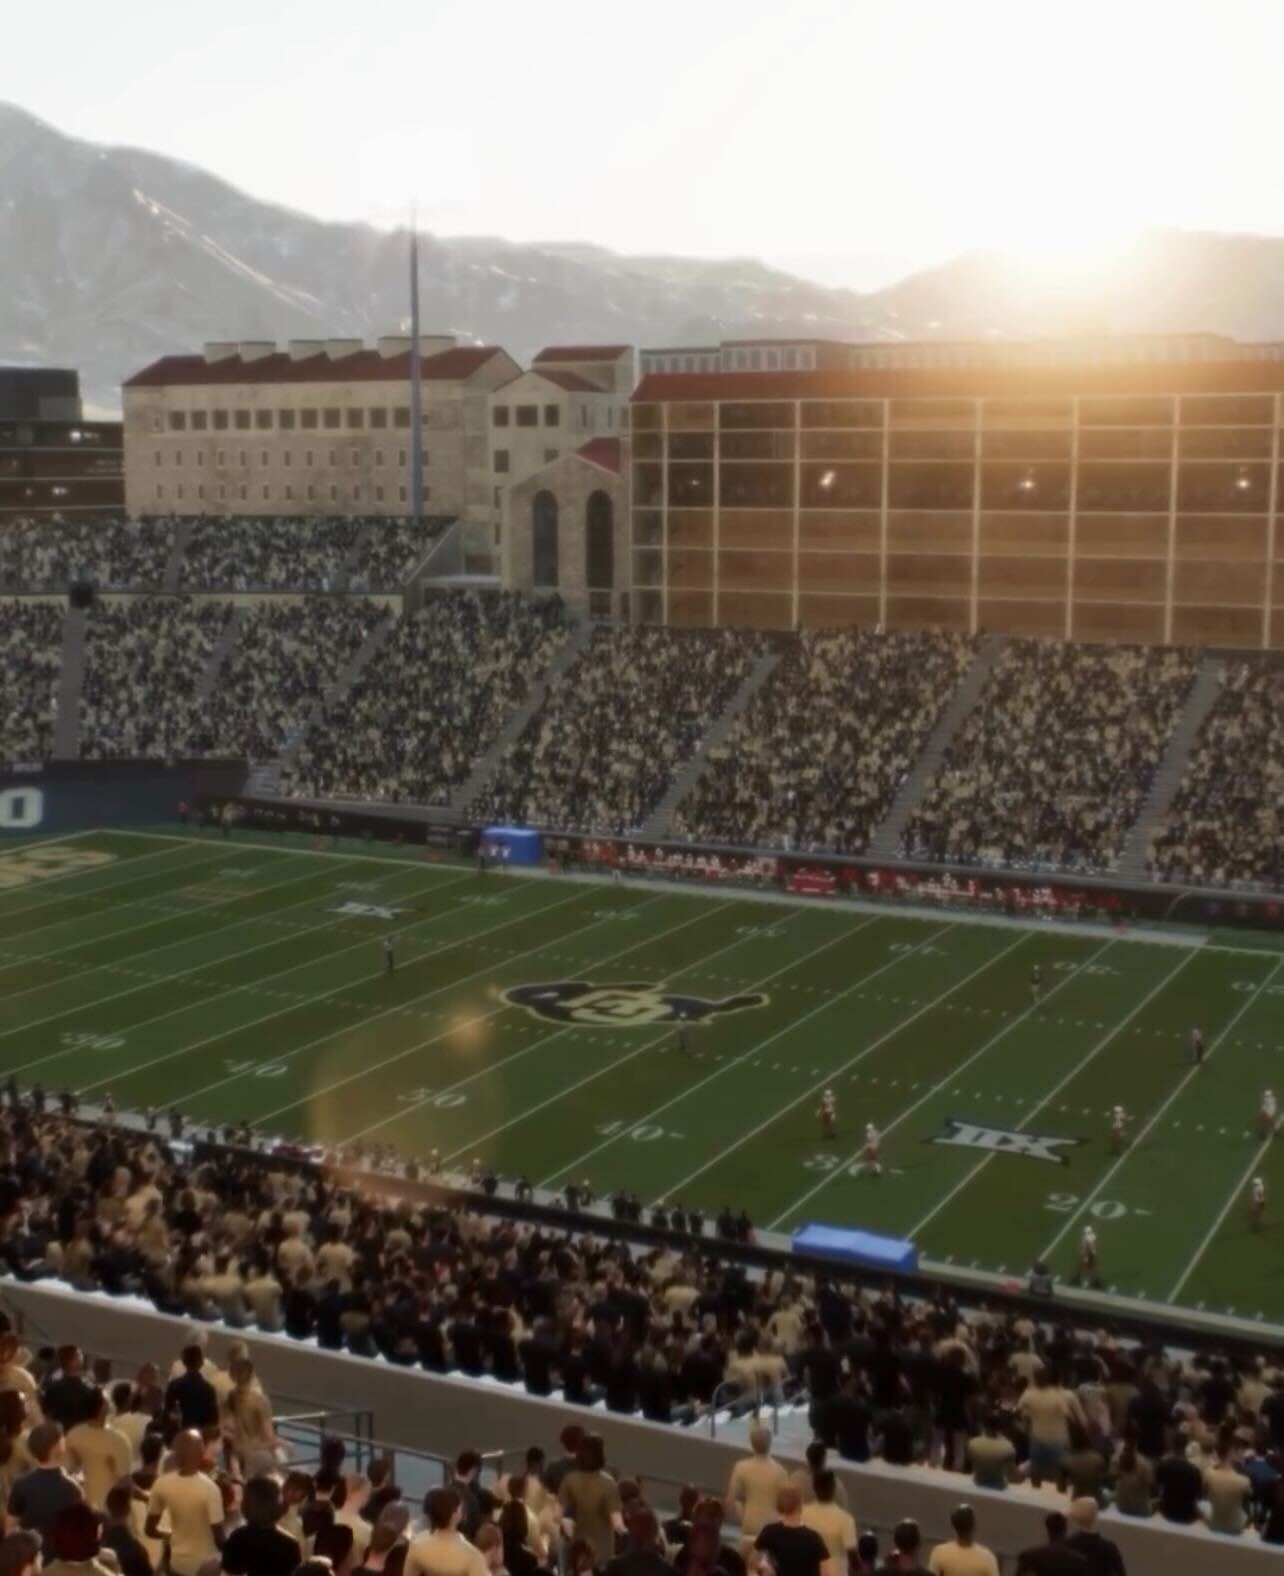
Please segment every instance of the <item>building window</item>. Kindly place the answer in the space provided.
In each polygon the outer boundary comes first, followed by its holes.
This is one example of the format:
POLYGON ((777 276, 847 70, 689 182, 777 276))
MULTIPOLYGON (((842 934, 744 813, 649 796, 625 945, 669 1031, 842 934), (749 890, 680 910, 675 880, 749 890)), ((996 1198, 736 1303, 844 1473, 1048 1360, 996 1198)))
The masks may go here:
POLYGON ((360 463, 361 457, 361 451, 354 447, 350 452, 350 462, 353 467, 357 467, 360 463))
POLYGON ((183 461, 183 451, 179 449, 175 451, 174 458, 174 462, 176 466, 181 468, 183 461))
POLYGON ((352 500, 354 504, 360 503, 361 499, 361 489, 359 486, 355 486, 352 490, 352 500))
POLYGON ((286 501, 292 501, 292 489, 290 485, 286 485, 283 490, 283 495, 286 501))
POLYGON ((388 425, 388 414, 386 408, 376 407, 369 410, 369 424, 372 429, 386 429, 388 425))
POLYGON ((307 501, 311 502, 314 501, 315 493, 315 489, 313 484, 308 484, 306 490, 306 495, 307 501))
POLYGON ((552 449, 547 449, 543 451, 544 464, 548 464, 554 462, 559 458, 560 452, 557 448, 552 449))
POLYGON ((338 487, 332 484, 329 489, 331 502, 336 502, 338 497, 338 487))
POLYGON ((374 461, 376 468, 382 468, 384 464, 384 451, 378 448, 375 452, 374 461))
POLYGON ((410 414, 409 407, 397 406, 394 410, 394 426, 399 429, 408 429, 410 425, 410 414))
POLYGON ((156 488, 156 497, 158 501, 164 498, 164 490, 163 485, 158 484, 156 488))
POLYGON ((328 455, 328 463, 331 468, 338 466, 338 451, 331 449, 328 455))
POLYGON ((152 432, 160 432, 165 428, 160 413, 155 413, 152 419, 152 432))
POLYGON ((516 409, 516 423, 518 427, 532 428, 538 425, 539 412, 537 405, 518 405, 516 409))
POLYGON ((318 426, 318 411, 313 408, 303 408, 300 413, 300 425, 303 430, 315 430, 318 426))
POLYGON ((399 501, 404 504, 407 500, 407 490, 404 484, 399 487, 399 501))
POLYGON ((155 454, 155 463, 158 468, 162 463, 162 455, 158 450, 155 454))
POLYGON ((204 450, 198 450, 195 454, 195 461, 198 468, 204 467, 204 450))
POLYGON ((176 487, 176 495, 178 500, 182 502, 184 495, 184 489, 181 483, 176 487))
POLYGON ((494 461, 493 468, 496 473, 505 474, 509 473, 510 467, 510 456, 508 450, 495 450, 494 455, 494 461))
POLYGON ((328 429, 338 429, 341 425, 342 413, 340 408, 325 408, 323 419, 324 426, 328 429))
POLYGON ((219 468, 225 467, 226 461, 226 452, 221 449, 216 452, 216 463, 219 468))
POLYGON ((296 416, 294 409, 281 409, 277 415, 277 422, 280 430, 294 430, 295 426, 296 416))
POLYGON ((238 409, 233 413, 234 425, 235 429, 240 431, 249 430, 251 423, 249 410, 238 409))
POLYGON ((314 451, 308 449, 305 453, 305 466, 310 470, 313 466, 313 457, 314 451))
POLYGON ((590 424, 589 408, 586 404, 581 404, 580 409, 580 428, 587 429, 590 424))
POLYGON ((246 451, 239 451, 239 466, 244 469, 248 463, 248 456, 246 451))
POLYGON ((283 463, 286 468, 290 467, 292 462, 291 453, 290 451, 284 451, 282 457, 283 463))
POLYGON ((205 495, 205 489, 203 484, 197 486, 197 496, 199 501, 204 501, 205 495))
POLYGON ((270 488, 267 484, 262 487, 262 496, 264 501, 270 501, 270 488))
POLYGON ((212 413, 212 423, 214 431, 224 431, 228 429, 229 425, 229 413, 225 410, 216 409, 212 413))
POLYGON ((349 408, 346 413, 346 424, 349 430, 356 430, 364 428, 365 422, 365 413, 363 408, 349 408))
POLYGON ((225 484, 219 484, 217 491, 218 501, 223 502, 226 500, 226 488, 225 484))
POLYGON ((534 586, 542 588, 557 588, 559 579, 558 505, 554 495, 545 489, 536 494, 532 504, 533 566, 534 586))
POLYGON ((185 431, 187 426, 187 416, 185 411, 170 411, 168 417, 169 430, 176 432, 185 431))
POLYGON ((556 427, 560 426, 560 409, 558 405, 554 404, 547 404, 544 408, 544 425, 547 427, 556 427))
POLYGON ((191 413, 191 426, 193 431, 203 431, 207 430, 207 412, 202 410, 198 410, 191 413))
POLYGON ((266 467, 269 463, 269 451, 265 450, 262 450, 260 456, 260 463, 262 467, 266 467))
POLYGON ((497 405, 493 407, 492 415, 493 425, 496 427, 508 427, 509 423, 509 407, 505 405, 497 405))
POLYGON ((384 503, 384 487, 381 485, 376 485, 374 490, 376 503, 384 503))
POLYGON ((247 486, 243 482, 239 487, 239 497, 242 502, 247 501, 247 486))
POLYGON ((271 430, 273 424, 272 419, 272 411, 268 409, 257 409, 254 414, 254 422, 256 430, 271 430))
POLYGON ((502 506, 503 488, 496 485, 493 489, 493 507, 498 510, 502 506))
POLYGON ((407 455, 406 451, 404 449, 399 450, 398 459, 399 466, 403 467, 406 465, 407 455))

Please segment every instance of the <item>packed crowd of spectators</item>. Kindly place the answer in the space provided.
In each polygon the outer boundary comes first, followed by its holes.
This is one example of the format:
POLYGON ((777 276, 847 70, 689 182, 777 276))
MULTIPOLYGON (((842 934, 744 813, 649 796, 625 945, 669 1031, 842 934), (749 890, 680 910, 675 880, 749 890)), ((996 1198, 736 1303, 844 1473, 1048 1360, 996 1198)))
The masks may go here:
POLYGON ((168 517, 141 521, 92 521, 70 522, 16 521, 0 527, 0 590, 64 593, 71 581, 90 580, 103 590, 160 590, 173 541, 175 522, 168 517))
POLYGON ((366 522, 350 581, 351 590, 380 592, 397 592, 402 588, 453 517, 436 516, 417 521, 401 517, 366 522))
POLYGON ((430 596, 418 611, 403 617, 349 696, 312 726, 296 758, 289 790, 296 796, 330 798, 338 796, 408 803, 440 803, 460 784, 565 639, 564 609, 557 598, 533 601, 512 593, 470 591, 430 596))
POLYGON ((334 591, 346 588, 347 557, 361 529, 362 521, 346 517, 313 519, 238 517, 209 517, 193 520, 181 567, 180 588, 189 591, 334 591))
POLYGON ((365 598, 320 596, 297 602, 262 601, 241 609, 236 638, 212 688, 193 718, 192 739, 197 754, 244 757, 254 762, 275 759, 305 723, 312 710, 373 629, 388 614, 365 598))
POLYGON ((57 711, 58 689, 62 664, 64 613, 62 605, 17 600, 0 603, 0 690, 4 697, 0 730, 0 762, 29 762, 43 759, 51 753, 57 711))
MULTIPOLYGON (((773 1460, 766 1428, 731 1477, 724 1502, 747 1545, 776 1517, 790 1521, 807 1503, 842 1504, 825 1459, 969 1476, 979 1488, 1044 1495, 1090 1537, 1100 1508, 1284 1543, 1284 1372, 1257 1358, 1171 1351, 1080 1328, 1071 1315, 961 1308, 944 1289, 921 1301, 778 1267, 749 1273, 706 1237, 648 1249, 596 1232, 499 1220, 452 1202, 417 1203, 391 1185, 339 1185, 319 1168, 275 1165, 269 1155, 215 1145, 198 1150, 123 1126, 70 1123, 10 1088, 0 1122, 0 1272, 28 1282, 55 1275, 80 1292, 144 1296, 168 1314, 275 1332, 400 1366, 507 1382, 570 1407, 576 1433, 563 1472, 601 1472, 600 1444, 584 1434, 594 1406, 670 1424, 706 1413, 728 1380, 751 1402, 800 1383, 816 1441, 796 1472, 773 1460)), ((10 1513, 45 1537, 23 1474, 65 1447, 86 1473, 82 1492, 95 1504, 126 1471, 120 1447, 101 1425, 126 1435, 133 1470, 153 1432, 183 1462, 183 1429, 250 1475, 282 1465, 272 1415, 241 1352, 222 1381, 192 1342, 163 1389, 153 1372, 103 1396, 74 1350, 42 1355, 43 1375, 30 1372, 13 1339, 0 1336, 0 1430, 10 1513), (26 1431, 42 1421, 58 1425, 53 1435, 26 1431)), ((559 1479, 551 1489, 599 1567, 611 1556, 623 1491, 559 1479)), ((855 1534, 824 1511, 822 1536, 855 1534)), ((167 1502, 150 1481, 146 1519, 167 1502)), ((475 1526, 498 1507, 477 1501, 475 1526)))
POLYGON ((1219 694, 1197 737, 1172 806, 1150 847, 1150 870, 1162 880, 1211 886, 1258 884, 1274 888, 1284 886, 1284 667, 1269 661, 1238 661, 1225 664, 1219 694))
POLYGON ((864 851, 975 652, 975 642, 954 633, 879 633, 852 630, 835 632, 804 631, 723 743, 710 751, 702 777, 678 807, 672 835, 720 842, 860 854, 864 851))
POLYGON ((731 630, 682 631, 643 627, 596 629, 583 653, 550 684, 544 701, 519 739, 508 749, 494 777, 468 811, 477 820, 553 826, 569 831, 623 834, 635 831, 659 802, 676 773, 699 748, 708 729, 749 674, 761 644, 756 637, 731 630))
POLYGON ((1103 647, 1021 639, 1010 643, 998 658, 973 711, 965 718, 905 831, 905 853, 911 857, 1092 873, 1113 869, 1196 677, 1193 655, 1181 648, 1121 646, 1103 647))
POLYGON ((86 758, 131 757, 170 758, 200 753, 198 686, 234 608, 227 602, 196 603, 185 598, 139 597, 112 603, 95 603, 88 620, 81 702, 81 755, 86 758))

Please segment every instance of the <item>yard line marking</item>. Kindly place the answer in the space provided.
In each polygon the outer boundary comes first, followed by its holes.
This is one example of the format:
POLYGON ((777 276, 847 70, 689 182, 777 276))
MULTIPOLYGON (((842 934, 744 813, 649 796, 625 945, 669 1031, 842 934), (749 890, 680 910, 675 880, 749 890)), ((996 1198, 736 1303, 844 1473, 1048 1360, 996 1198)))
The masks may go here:
MULTIPOLYGON (((1089 1209, 1150 1132, 1158 1125, 1167 1110, 1201 1070, 1201 1064, 1193 1064, 1140 1130, 1131 1144, 1108 1169, 1068 1218, 1066 1224, 1039 1257, 1046 1259, 1060 1242, 1085 1210, 1089 1209)), ((1266 974, 1253 992, 1249 994, 1225 1026, 1209 1043, 1203 1065, 1210 1061, 1213 1053, 1223 1043, 1230 1031, 1256 1001, 1284 963, 1282 958, 1266 974)))
MULTIPOLYGON (((443 1164, 579 1089, 654 1048, 658 1040, 674 1032, 670 1024, 663 1024, 659 1034, 616 1060, 602 1065, 592 1074, 570 1085, 532 1107, 527 1108, 499 1126, 469 1141, 443 1158, 443 1164)), ((499 1061, 461 1081, 447 1086, 335 1142, 334 1147, 341 1149, 390 1123, 420 1110, 438 1097, 499 1069, 574 1030, 575 1025, 568 1025, 542 1037, 532 1045, 499 1061)), ((642 947, 667 938, 697 921, 734 905, 733 899, 668 929, 663 938, 651 935, 594 961, 590 966, 596 969, 642 947)), ((753 939, 747 936, 739 937, 665 978, 689 974, 718 956, 753 939)), ((592 1035, 584 1037, 597 1043, 602 1036, 592 1035)), ((784 923, 796 916, 790 914, 784 923)))
MULTIPOLYGON (((775 1111, 766 1119, 704 1162, 691 1173, 665 1190, 655 1202, 662 1203, 672 1194, 683 1188, 771 1126, 783 1115, 821 1092, 832 1077, 841 1076, 918 1019, 1007 956, 1018 947, 1033 937, 1034 932, 1026 932, 990 957, 937 997, 917 1009, 881 1035, 836 1070, 775 1111)), ((829 1006, 840 1000, 846 993, 842 991, 830 999, 829 1006)))
MULTIPOLYGON (((0 1040, 76 1013, 89 1012, 104 1004, 147 989, 155 989, 204 970, 262 950, 279 942, 277 938, 267 941, 256 941, 253 945, 215 959, 205 959, 190 968, 158 977, 145 977, 140 984, 96 998, 90 1002, 78 1004, 0 1032, 0 1040)), ((283 970, 259 976, 246 983, 228 987, 198 1001, 188 1001, 159 1014, 122 1026, 118 1033, 128 1033, 179 1014, 207 1006, 229 995, 258 992, 267 981, 279 978, 307 965, 300 963, 283 970)), ((317 931, 335 927, 334 915, 329 915, 313 925, 295 928, 288 939, 293 940, 317 931)), ((64 1050, 20 1065, 10 1070, 15 1074, 68 1053, 64 1050)), ((328 960, 367 943, 363 941, 307 961, 314 962, 328 960)), ((289 912, 291 908, 302 907, 316 899, 308 898, 279 912, 289 912)), ((456 884, 466 878, 466 872, 457 878, 456 884)), ((220 930, 237 927, 221 927, 210 934, 218 934, 220 930)), ((439 886, 434 891, 444 890, 439 886)))
MULTIPOLYGON (((934 943, 955 927, 948 923, 938 931, 864 975, 836 995, 827 998, 788 1025, 784 1026, 702 1079, 653 1110, 631 1121, 630 1127, 652 1122, 671 1107, 731 1070, 758 1056, 770 1045, 837 1002, 854 993, 856 989, 914 955, 920 948, 934 943)), ((544 1187, 584 1163, 616 1141, 613 1137, 587 1151, 576 1159, 552 1172, 538 1186, 544 1187)), ((798 967, 844 938, 839 935, 789 966, 798 967)))
MULTIPOLYGON (((925 1104, 945 1091, 946 1085, 968 1069, 1022 1022, 1039 1011, 1040 1002, 1033 1003, 987 1040, 944 1079, 940 1080, 881 1129, 884 1139, 925 1104)), ((817 1184, 796 1200, 767 1226, 766 1230, 775 1230, 786 1217, 796 1212, 833 1181, 845 1168, 841 1166, 823 1176, 817 1184)), ((1082 971, 1096 962, 1115 943, 1112 937, 1069 973, 1060 978, 1043 999, 1047 1001, 1060 990, 1082 976, 1082 971)))
MULTIPOLYGON (((135 874, 135 867, 146 858, 159 858, 178 851, 191 852, 191 844, 174 841, 164 848, 116 862, 111 861, 91 867, 68 871, 39 879, 38 889, 29 893, 38 901, 14 906, 8 901, 9 897, 28 893, 28 887, 19 887, 0 895, 0 920, 11 915, 24 915, 66 900, 60 893, 46 898, 41 895, 52 883, 78 878, 89 878, 111 874, 120 874, 125 879, 109 882, 97 881, 92 891, 74 894, 75 897, 100 901, 99 892, 115 892, 140 880, 148 880, 153 872, 149 871, 139 878, 135 874)), ((192 863, 192 870, 198 870, 213 861, 201 859, 192 863)), ((11 857, 17 857, 22 851, 16 849, 11 857)), ((31 887, 38 887, 34 880, 31 887)))
MULTIPOLYGON (((226 1029, 201 1041, 196 1042, 167 1055, 156 1058, 117 1075, 117 1079, 129 1076, 171 1059, 176 1056, 209 1043, 232 1036, 265 1021, 278 1017, 285 1013, 297 1010, 301 1006, 313 1005, 336 995, 340 991, 382 976, 383 971, 379 970, 360 979, 335 988, 334 991, 319 993, 305 997, 303 1001, 294 1000, 286 1007, 265 1015, 246 1024, 226 1029)), ((310 1042, 279 1054, 270 1056, 264 1059, 276 1062, 283 1062, 302 1052, 339 1036, 367 1026, 371 1023, 394 1014, 405 1014, 411 1004, 430 999, 445 990, 453 989, 487 971, 483 968, 461 978, 423 993, 395 1006, 381 1010, 355 1022, 331 1031, 310 1042)), ((580 890, 554 903, 510 917, 477 933, 478 938, 492 933, 515 923, 528 921, 553 911, 579 899, 594 896, 592 888, 580 890)), ((237 1081, 242 1077, 249 1076, 249 1069, 245 1072, 233 1074, 186 1095, 185 1099, 192 1099, 237 1081)), ((410 960, 411 964, 429 958, 435 959, 457 947, 466 945, 474 938, 467 936, 426 953, 416 960, 410 960)), ((470 1026, 483 1022, 495 1013, 490 1013, 454 1024, 446 1033, 452 1032, 460 1026, 470 1026)), ((507 961, 511 962, 544 949, 541 946, 514 953, 507 961)), ((101 1086, 113 1080, 106 1078, 87 1086, 81 1092, 101 1086)), ((374 1070, 372 1066, 363 1070, 363 1076, 374 1070)), ((369 946, 370 942, 362 941, 356 946, 369 946)), ((310 1096, 326 1092, 320 1090, 311 1092, 310 1096)), ((267 1117, 278 1115, 279 1111, 267 1113, 267 1117)), ((666 893, 659 893, 656 897, 671 895, 666 893)), ((288 1105, 279 1110, 291 1109, 288 1105)), ((338 956, 337 952, 327 956, 338 956)), ((546 942, 545 946, 555 944, 546 942)), ((570 933, 577 934, 579 929, 570 933)), ((472 873, 465 871, 465 876, 472 873)), ((263 1120, 267 1118, 261 1117, 257 1120, 263 1120)), ((354 949, 348 947, 345 951, 354 949)), ((286 973, 294 971, 287 969, 286 973)), ((426 920, 419 923, 430 922, 426 920)))
MULTIPOLYGON (((64 947, 41 953, 18 957, 15 962, 0 967, 0 973, 5 969, 21 967, 27 963, 45 961, 69 951, 107 941, 111 941, 157 924, 170 924, 178 915, 166 913, 162 917, 113 931, 108 935, 81 939, 64 947)), ((300 881, 316 879, 317 873, 314 869, 285 880, 246 890, 216 901, 201 909, 192 911, 193 917, 218 910, 230 904, 271 893, 300 881)), ((199 935, 148 949, 148 959, 172 947, 206 941, 241 924, 269 921, 279 913, 286 913, 303 904, 294 904, 262 916, 247 916, 199 935)), ((19 991, 6 993, 4 999, 6 1004, 34 991, 49 988, 52 983, 67 984, 66 980, 59 982, 46 981, 19 991)), ((78 980, 95 971, 110 971, 119 967, 117 963, 89 963, 74 977, 78 980)), ((178 973, 164 976, 153 983, 163 983, 167 980, 180 978, 195 970, 185 970, 178 973)), ((197 968, 209 966, 211 961, 224 961, 207 959, 197 968)), ((232 957, 241 955, 233 952, 232 957)))
MULTIPOLYGON (((368 1079, 371 1074, 402 1060, 431 1044, 464 1028, 474 1027, 490 1020, 511 1009, 508 1003, 502 1003, 489 1011, 466 1019, 456 1020, 442 1033, 405 1048, 382 1060, 363 1067, 358 1071, 319 1089, 310 1090, 302 1097, 258 1116, 255 1125, 272 1119, 355 1082, 368 1079)), ((600 922, 593 916, 586 924, 577 927, 565 936, 551 942, 529 948, 514 955, 508 962, 535 955, 554 945, 562 945, 571 938, 593 928, 600 922)), ((485 966, 440 989, 445 990, 452 989, 489 972, 490 964, 485 966)), ((639 910, 673 893, 660 892, 652 895, 636 906, 639 910)), ((272 1059, 283 1061, 311 1047, 306 1045, 272 1059)), ((537 1041, 535 1046, 528 1047, 523 1051, 515 1053, 514 1059, 538 1047, 541 1042, 537 1041)), ((331 1034, 311 1043, 315 1045, 335 1036, 331 1034)), ((736 900, 732 899, 718 907, 728 906, 736 900)), ((239 1074, 221 1082, 233 1082, 239 1074)), ((446 1091, 435 1091, 434 1098, 438 1094, 446 1091)), ((351 1032, 342 1030, 335 1033, 351 1032)), ((207 1093, 207 1089, 197 1093, 207 1093)), ((589 967, 597 966, 590 962, 589 967)))
MULTIPOLYGON (((337 996, 340 991, 351 989, 381 975, 382 969, 336 987, 332 990, 300 996, 289 993, 264 993, 269 995, 282 994, 289 999, 289 1005, 266 1014, 243 1025, 234 1025, 204 1039, 181 1046, 166 1054, 126 1069, 117 1069, 114 1075, 83 1086, 80 1092, 84 1093, 112 1082, 122 1080, 212 1042, 239 1033, 301 1007, 337 996)), ((280 978, 303 968, 330 961, 347 953, 365 947, 372 947, 378 936, 373 932, 369 939, 363 939, 348 946, 310 958, 283 970, 253 979, 245 984, 232 987, 198 1003, 190 1003, 139 1023, 123 1026, 118 1032, 126 1033, 179 1012, 207 1006, 211 1002, 236 993, 252 994, 260 991, 266 981, 280 978)), ((462 945, 467 937, 420 955, 418 959, 409 959, 409 967, 427 957, 437 957, 457 946, 462 945)), ((444 918, 454 917, 452 913, 431 915, 411 926, 403 927, 399 934, 405 935, 411 930, 444 918)), ((70 1053, 65 1049, 12 1070, 16 1072, 57 1058, 70 1053)), ((490 929, 497 929, 514 922, 511 918, 490 929)), ((464 871, 457 877, 461 881, 466 879, 470 872, 464 871)), ((402 1010, 406 1003, 396 1008, 386 1009, 390 1012, 402 1010)), ((432 890, 439 891, 443 888, 438 886, 432 890)), ((547 905, 550 909, 560 905, 547 905)), ((534 912, 543 913, 544 908, 534 912)), ((478 934, 486 934, 490 932, 484 931, 478 934)))
MULTIPOLYGON (((1191 950, 1108 1032, 1088 1052, 1051 1090, 1032 1106, 1023 1108, 1015 1127, 1015 1131, 1022 1131, 1028 1122, 1054 1101, 1099 1054, 1114 1039, 1146 1008, 1199 953, 1191 950)), ((994 1152, 989 1152, 951 1188, 923 1218, 912 1227, 907 1235, 912 1240, 953 1201, 994 1158, 994 1152)))

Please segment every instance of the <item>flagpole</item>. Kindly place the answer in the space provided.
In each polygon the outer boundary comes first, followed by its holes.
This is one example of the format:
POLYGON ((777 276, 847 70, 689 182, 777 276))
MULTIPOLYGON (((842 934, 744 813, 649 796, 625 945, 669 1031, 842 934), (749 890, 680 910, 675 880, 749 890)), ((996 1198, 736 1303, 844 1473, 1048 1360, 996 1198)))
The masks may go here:
POLYGON ((412 207, 409 262, 410 274, 410 320, 411 336, 410 359, 410 420, 411 426, 409 500, 409 517, 417 522, 423 518, 423 471, 422 372, 420 346, 419 279, 417 218, 412 207))

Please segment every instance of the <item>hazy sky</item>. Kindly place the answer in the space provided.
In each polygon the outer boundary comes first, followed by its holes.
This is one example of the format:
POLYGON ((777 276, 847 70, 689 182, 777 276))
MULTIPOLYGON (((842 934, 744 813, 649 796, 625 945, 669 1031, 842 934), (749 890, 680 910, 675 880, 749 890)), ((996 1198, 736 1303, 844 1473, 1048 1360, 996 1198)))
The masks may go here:
POLYGON ((1038 255, 1079 255, 1132 226, 1155 223, 1284 234, 1284 160, 1279 82, 1284 49, 1284 0, 675 0, 222 0, 212 7, 187 0, 63 0, 5 5, 0 94, 80 137, 133 144, 190 159, 257 195, 327 217, 399 222, 414 191, 424 226, 440 233, 592 241, 622 250, 760 256, 831 282, 867 287, 981 244, 1019 245, 1038 255))

